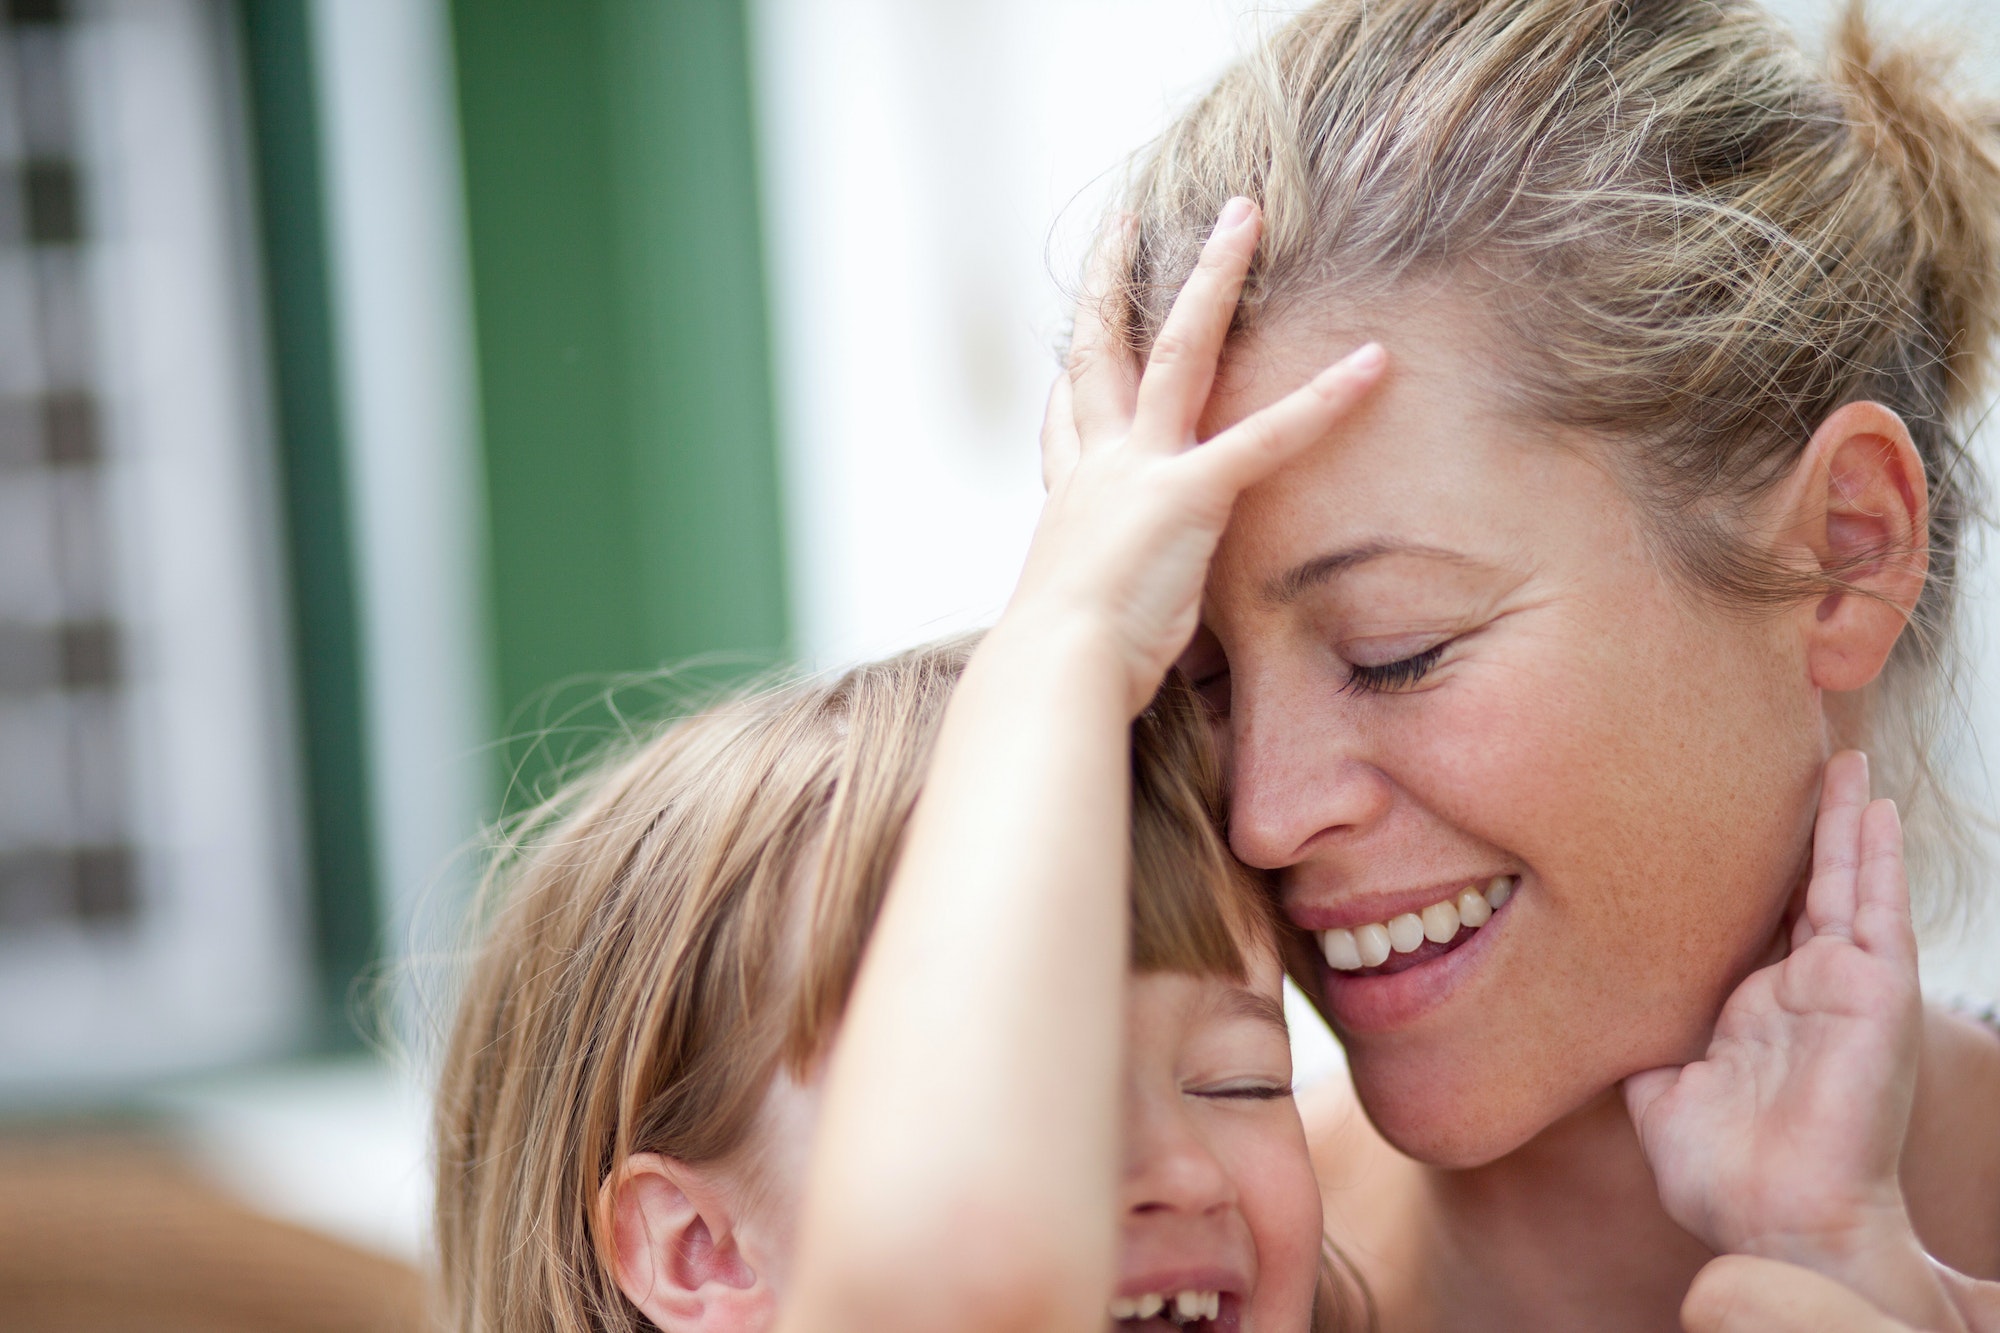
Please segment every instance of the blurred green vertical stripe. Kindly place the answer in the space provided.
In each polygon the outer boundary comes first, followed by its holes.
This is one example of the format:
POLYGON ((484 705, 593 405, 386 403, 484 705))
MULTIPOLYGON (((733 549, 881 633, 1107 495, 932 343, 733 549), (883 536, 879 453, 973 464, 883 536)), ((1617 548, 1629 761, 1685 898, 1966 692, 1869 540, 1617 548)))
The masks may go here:
POLYGON ((346 1045, 358 1040, 346 1010, 353 983, 378 957, 379 939, 369 812, 358 625, 331 305, 331 276, 323 188, 309 0, 238 0, 237 13, 245 59, 278 446, 304 769, 312 927, 328 1044, 346 1045))
MULTIPOLYGON (((786 612, 744 12, 741 0, 455 0, 452 10, 465 164, 493 558, 493 601, 502 707, 515 734, 531 731, 615 673, 641 671, 714 652, 768 659, 785 646, 786 612), (586 681, 555 697, 553 685, 586 681)), ((606 714, 586 708, 552 744, 555 757, 602 732, 606 714)), ((540 754, 519 775, 529 787, 545 778, 551 756, 540 754)))

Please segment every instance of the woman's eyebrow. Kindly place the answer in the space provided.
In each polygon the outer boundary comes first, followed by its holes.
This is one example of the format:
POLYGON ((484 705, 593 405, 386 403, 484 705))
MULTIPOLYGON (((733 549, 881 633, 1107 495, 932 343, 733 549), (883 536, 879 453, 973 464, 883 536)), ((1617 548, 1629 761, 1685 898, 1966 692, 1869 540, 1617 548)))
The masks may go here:
POLYGON ((1356 566, 1390 555, 1411 555, 1463 564, 1475 563, 1461 552, 1424 544, 1389 540, 1373 540, 1310 558, 1268 582, 1263 591, 1264 598, 1272 604, 1281 606, 1294 600, 1310 589, 1356 566))

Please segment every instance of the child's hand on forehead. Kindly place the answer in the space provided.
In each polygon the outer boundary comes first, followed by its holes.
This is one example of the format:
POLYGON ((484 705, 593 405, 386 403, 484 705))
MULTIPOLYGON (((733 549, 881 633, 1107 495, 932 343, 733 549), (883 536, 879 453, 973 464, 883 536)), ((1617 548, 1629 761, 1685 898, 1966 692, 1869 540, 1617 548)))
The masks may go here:
POLYGON ((1633 1075, 1624 1085, 1626 1100, 1668 1213, 1717 1252, 1781 1259, 1848 1283, 1890 1314, 1926 1329, 1964 1329, 1911 1228, 1897 1173, 1914 1097, 1921 1028, 1921 1006, 1900 827, 1892 802, 1870 801, 1866 759, 1845 751, 1827 764, 1815 834, 1813 873, 1788 957, 1749 976, 1727 1001, 1702 1061, 1633 1075))
POLYGON ((1143 707, 1196 629, 1207 568, 1237 496, 1318 440, 1372 387, 1385 360, 1379 346, 1363 347, 1290 394, 1198 445, 1196 434, 1260 233, 1261 217, 1250 201, 1238 197, 1225 207, 1198 263, 1173 305, 1141 375, 1097 313, 1106 283, 1099 274, 1079 308, 1069 365, 1053 387, 1042 439, 1044 481, 1050 493, 1005 623, 1030 624, 1036 634, 1084 632, 1108 648, 1127 683, 1131 713, 1143 707))

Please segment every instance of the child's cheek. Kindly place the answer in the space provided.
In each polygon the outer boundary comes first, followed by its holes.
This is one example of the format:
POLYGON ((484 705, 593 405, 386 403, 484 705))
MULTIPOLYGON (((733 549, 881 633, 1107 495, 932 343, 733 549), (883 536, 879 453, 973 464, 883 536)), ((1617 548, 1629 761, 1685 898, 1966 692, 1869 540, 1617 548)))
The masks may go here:
POLYGON ((1238 1187, 1257 1252, 1258 1272, 1257 1307, 1280 1328, 1304 1328, 1318 1276, 1323 1226, 1321 1199, 1296 1113, 1289 1102, 1281 1105, 1287 1122, 1256 1136, 1239 1159, 1238 1187))

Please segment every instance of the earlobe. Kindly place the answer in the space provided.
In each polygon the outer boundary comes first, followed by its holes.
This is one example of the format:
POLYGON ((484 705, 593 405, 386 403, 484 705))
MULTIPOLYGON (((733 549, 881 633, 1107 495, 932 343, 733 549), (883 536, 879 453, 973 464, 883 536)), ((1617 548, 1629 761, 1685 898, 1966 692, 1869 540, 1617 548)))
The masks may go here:
POLYGON ((1822 424, 1795 466, 1788 497, 1793 538, 1808 551, 1820 574, 1843 585, 1801 609, 1812 684, 1826 691, 1847 692, 1864 688, 1877 678, 1916 605, 1928 570, 1928 489, 1922 461, 1900 416, 1878 403, 1863 402, 1842 406, 1822 424))
POLYGON ((769 1326, 774 1307, 769 1290, 743 1254, 739 1225, 722 1180, 714 1173, 656 1154, 634 1154, 605 1181, 600 1201, 610 1233, 619 1290, 656 1326, 668 1333, 744 1333, 769 1326))

